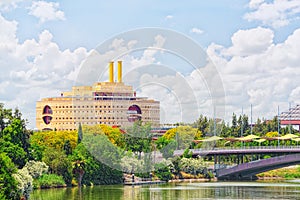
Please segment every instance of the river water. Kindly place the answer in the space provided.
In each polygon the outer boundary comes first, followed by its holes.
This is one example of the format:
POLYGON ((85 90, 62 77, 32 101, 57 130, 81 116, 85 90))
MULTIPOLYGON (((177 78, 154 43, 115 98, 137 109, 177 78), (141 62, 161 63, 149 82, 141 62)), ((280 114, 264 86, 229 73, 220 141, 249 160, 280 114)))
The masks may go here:
POLYGON ((31 196, 31 200, 162 200, 166 199, 177 200, 183 200, 190 199, 188 200, 204 199, 208 200, 213 199, 262 199, 266 200, 271 199, 294 199, 292 200, 300 199, 300 181, 294 180, 296 181, 284 182, 218 182, 196 183, 172 183, 156 185, 132 186, 115 185, 111 186, 98 186, 78 188, 47 189, 45 190, 35 190, 31 196))

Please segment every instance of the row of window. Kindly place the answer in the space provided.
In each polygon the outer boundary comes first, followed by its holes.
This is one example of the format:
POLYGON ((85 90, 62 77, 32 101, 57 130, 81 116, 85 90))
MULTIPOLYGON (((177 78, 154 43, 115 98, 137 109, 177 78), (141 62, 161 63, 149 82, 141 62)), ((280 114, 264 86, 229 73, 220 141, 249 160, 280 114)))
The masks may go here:
POLYGON ((73 109, 79 108, 80 110, 80 108, 84 109, 89 108, 96 108, 94 109, 101 108, 123 108, 122 104, 121 106, 117 105, 118 106, 111 105, 113 106, 107 105, 102 105, 104 106, 100 105, 98 106, 97 104, 96 106, 90 105, 92 106, 86 105, 87 106, 81 105, 83 106, 77 105, 79 106, 55 106, 55 108, 62 109, 68 108, 72 109, 75 108, 73 109))
MULTIPOLYGON (((125 119, 122 117, 115 117, 117 118, 113 117, 98 117, 100 118, 96 117, 75 117, 74 116, 74 120, 79 119, 77 120, 83 119, 90 120, 97 119, 95 120, 100 119, 114 119, 112 120, 116 119, 118 120, 119 119, 125 119)), ((73 119, 71 116, 70 118, 66 117, 67 118, 61 117, 57 117, 54 119, 59 120, 70 120, 68 119, 72 120, 73 119)))

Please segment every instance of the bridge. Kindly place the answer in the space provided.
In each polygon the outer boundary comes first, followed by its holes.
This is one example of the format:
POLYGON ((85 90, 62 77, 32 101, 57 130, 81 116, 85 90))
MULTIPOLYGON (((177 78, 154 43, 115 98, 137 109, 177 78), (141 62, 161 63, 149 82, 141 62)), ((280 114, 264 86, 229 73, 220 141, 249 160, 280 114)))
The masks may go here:
MULTIPOLYGON (((199 156, 211 157, 214 162, 214 170, 216 177, 220 180, 234 180, 255 179, 257 174, 271 170, 289 166, 297 164, 300 164, 300 146, 261 146, 255 147, 251 147, 229 148, 196 149, 190 149, 194 157, 199 156), (228 165, 221 163, 228 161, 229 158, 235 165, 228 165), (267 158, 264 159, 263 155, 269 155, 273 157, 267 158)), ((176 150, 173 155, 178 156, 183 154, 183 150, 176 150)))

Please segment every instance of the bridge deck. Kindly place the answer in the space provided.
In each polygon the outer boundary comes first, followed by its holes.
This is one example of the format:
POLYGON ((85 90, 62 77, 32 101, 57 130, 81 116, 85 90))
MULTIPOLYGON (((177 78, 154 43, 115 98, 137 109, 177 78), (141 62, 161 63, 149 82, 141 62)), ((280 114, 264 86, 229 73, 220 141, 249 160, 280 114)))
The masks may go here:
MULTIPOLYGON (((193 149, 189 150, 192 151, 194 156, 198 155, 202 156, 219 155, 223 155, 244 154, 273 154, 271 153, 278 154, 291 154, 300 153, 300 146, 259 146, 255 147, 250 147, 230 148, 232 147, 224 148, 214 148, 208 149, 210 148, 202 149, 193 149)), ((184 150, 176 150, 174 153, 175 156, 179 156, 183 154, 184 150)))

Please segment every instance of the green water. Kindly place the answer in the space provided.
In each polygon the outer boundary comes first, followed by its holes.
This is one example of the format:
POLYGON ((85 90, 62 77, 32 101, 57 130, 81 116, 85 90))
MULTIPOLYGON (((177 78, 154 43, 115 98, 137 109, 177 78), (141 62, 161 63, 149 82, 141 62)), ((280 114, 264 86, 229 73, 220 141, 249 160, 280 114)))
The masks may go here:
POLYGON ((201 183, 176 183, 159 185, 137 186, 134 187, 130 186, 117 185, 111 186, 99 186, 79 188, 47 189, 49 190, 35 190, 31 196, 31 200, 101 200, 131 200, 159 200, 168 199, 177 200, 194 199, 192 200, 201 199, 265 199, 263 200, 272 199, 300 199, 300 182, 296 181, 292 182, 273 183, 255 182, 223 182, 201 183))

